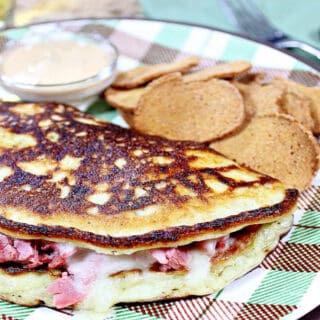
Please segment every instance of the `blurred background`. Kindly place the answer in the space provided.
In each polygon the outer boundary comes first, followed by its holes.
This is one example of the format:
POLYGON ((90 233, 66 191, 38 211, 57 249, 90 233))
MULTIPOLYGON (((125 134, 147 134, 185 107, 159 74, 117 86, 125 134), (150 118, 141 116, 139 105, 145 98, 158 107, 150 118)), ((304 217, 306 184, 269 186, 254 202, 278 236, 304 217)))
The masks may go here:
MULTIPOLYGON (((114 17, 127 16, 152 18, 173 20, 200 24, 232 31, 239 31, 230 21, 222 9, 221 4, 218 0, 107 0, 16 0, 14 11, 9 23, 18 26, 35 22, 64 19, 72 18, 91 17, 114 17)), ((286 33, 297 39, 304 40, 315 46, 320 47, 320 40, 319 35, 320 21, 319 17, 320 9, 320 0, 253 0, 274 25, 286 33)), ((8 6, 12 0, 0 0, 0 7, 8 6)))
MULTIPOLYGON (((320 0, 306 0, 302 1, 292 0, 176 0, 80 0, 0 0, 0 28, 6 26, 21 26, 37 22, 89 17, 142 17, 178 21, 203 25, 240 33, 244 31, 233 23, 225 9, 224 3, 248 3, 255 4, 276 28, 295 39, 311 44, 315 47, 320 48, 320 21, 319 17, 320 5, 320 0)), ((297 50, 293 52, 302 56, 320 67, 320 54, 318 51, 318 60, 297 50)))

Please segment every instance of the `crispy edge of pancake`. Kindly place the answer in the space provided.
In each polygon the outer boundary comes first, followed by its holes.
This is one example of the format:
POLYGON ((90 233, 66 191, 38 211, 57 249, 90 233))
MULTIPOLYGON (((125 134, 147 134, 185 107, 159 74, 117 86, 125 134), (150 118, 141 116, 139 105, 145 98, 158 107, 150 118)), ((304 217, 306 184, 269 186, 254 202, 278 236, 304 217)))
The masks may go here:
MULTIPOLYGON (((120 302, 143 302, 185 297, 192 295, 206 295, 220 290, 234 280, 242 276, 260 264, 267 254, 276 247, 280 237, 290 229, 292 222, 292 215, 281 218, 275 222, 263 225, 248 242, 246 246, 218 262, 212 262, 209 274, 205 274, 200 267, 200 272, 191 273, 187 272, 156 272, 152 271, 134 272, 130 271, 122 272, 111 280, 107 280, 115 283, 117 287, 107 292, 112 292, 112 296, 107 299, 105 293, 106 286, 99 282, 86 299, 74 308, 81 310, 92 310, 100 312, 106 311, 113 305, 120 302)), ((46 292, 45 288, 56 279, 50 272, 25 272, 18 274, 9 274, 4 269, 0 269, 0 297, 5 300, 23 305, 35 306, 41 304, 52 307, 52 296, 46 292)))
POLYGON ((110 254, 129 254, 137 251, 161 247, 172 247, 186 244, 211 238, 216 238, 243 228, 248 225, 270 223, 282 217, 290 214, 296 205, 298 197, 298 191, 295 189, 286 189, 284 200, 273 205, 249 211, 245 211, 238 214, 188 226, 171 227, 166 229, 156 230, 142 234, 124 237, 114 237, 107 235, 101 235, 79 230, 74 228, 67 228, 59 226, 31 225, 6 219, 0 215, 0 232, 10 236, 25 239, 43 239, 61 242, 71 241, 76 246, 88 248, 103 253, 110 254))

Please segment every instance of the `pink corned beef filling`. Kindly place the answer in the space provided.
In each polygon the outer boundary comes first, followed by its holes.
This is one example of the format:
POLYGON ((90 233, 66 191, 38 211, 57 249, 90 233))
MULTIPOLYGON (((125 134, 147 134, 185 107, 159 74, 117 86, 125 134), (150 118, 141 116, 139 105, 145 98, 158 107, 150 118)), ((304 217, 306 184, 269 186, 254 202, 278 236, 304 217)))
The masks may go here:
POLYGON ((78 303, 82 301, 89 293, 92 282, 96 279, 99 268, 103 260, 103 255, 92 251, 87 254, 81 260, 74 263, 70 263, 68 267, 68 272, 64 272, 61 278, 56 281, 47 288, 48 292, 54 295, 53 302, 56 308, 65 308, 78 303))
POLYGON ((0 233, 0 263, 13 262, 22 264, 25 268, 31 269, 39 267, 47 263, 49 269, 61 268, 66 266, 66 258, 72 254, 72 252, 60 252, 58 245, 53 242, 37 240, 21 240, 10 237, 0 233))
MULTIPOLYGON (((48 267, 48 269, 63 268, 68 272, 62 272, 62 276, 48 287, 47 291, 53 295, 53 303, 56 308, 65 308, 76 304, 84 300, 88 294, 92 283, 97 277, 99 267, 103 262, 104 255, 89 250, 81 259, 77 257, 73 260, 78 249, 67 244, 40 240, 21 240, 10 237, 0 233, 0 263, 19 263, 24 267, 28 269, 32 269, 43 266, 48 267)), ((176 248, 166 248, 149 250, 147 253, 151 256, 151 265, 157 263, 159 271, 163 272, 188 269, 188 266, 191 260, 191 250, 197 249, 206 252, 208 256, 212 257, 218 250, 226 250, 233 243, 234 239, 227 236, 211 240, 200 241, 190 245, 176 248)), ((120 266, 118 271, 123 271, 120 266)))
POLYGON ((62 277, 50 285, 47 289, 48 292, 54 295, 53 304, 58 308, 65 308, 69 306, 74 305, 80 302, 85 298, 85 294, 78 292, 75 288, 73 279, 69 276, 67 272, 63 272, 62 277))
POLYGON ((151 251, 151 254, 154 259, 160 264, 159 269, 161 271, 180 270, 186 269, 191 258, 190 254, 187 250, 183 250, 178 248, 169 248, 167 249, 156 249, 151 251))

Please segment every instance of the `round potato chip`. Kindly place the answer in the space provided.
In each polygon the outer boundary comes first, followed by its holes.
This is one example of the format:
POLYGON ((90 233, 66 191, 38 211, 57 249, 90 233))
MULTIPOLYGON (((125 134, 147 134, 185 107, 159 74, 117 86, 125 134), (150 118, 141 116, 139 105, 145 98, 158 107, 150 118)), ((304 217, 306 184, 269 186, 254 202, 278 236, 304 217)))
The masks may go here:
POLYGON ((246 73, 239 75, 235 80, 234 78, 233 82, 238 83, 250 85, 253 84, 261 84, 264 79, 265 79, 266 75, 266 73, 264 72, 249 72, 251 73, 246 73))
POLYGON ((305 126, 308 130, 313 131, 314 125, 314 121, 312 116, 310 107, 311 103, 310 99, 305 96, 304 94, 297 92, 293 90, 287 89, 283 99, 281 107, 284 112, 292 116, 300 123, 305 126))
POLYGON ((241 91, 243 95, 245 107, 246 112, 250 117, 256 115, 264 115, 277 113, 281 113, 281 102, 283 98, 284 93, 284 89, 268 84, 266 85, 254 84, 246 85, 246 89, 241 91))
POLYGON ((137 109, 135 109, 134 118, 134 127, 138 130, 145 133, 162 136, 169 139, 180 140, 191 140, 201 142, 213 141, 215 139, 225 136, 240 127, 244 120, 245 116, 243 100, 239 92, 233 85, 226 81, 214 79, 207 81, 198 81, 187 83, 183 82, 182 77, 180 73, 174 73, 165 76, 152 82, 146 89, 144 93, 139 100, 137 109))
POLYGON ((320 87, 308 87, 290 80, 285 79, 278 77, 277 77, 271 82, 273 82, 277 85, 281 85, 286 87, 291 90, 299 94, 302 94, 306 96, 310 101, 310 109, 312 117, 314 121, 313 129, 312 130, 315 135, 320 135, 320 87))
POLYGON ((212 67, 207 68, 194 72, 189 73, 184 76, 184 82, 200 81, 204 81, 208 80, 212 78, 220 78, 222 79, 227 78, 231 78, 237 75, 242 74, 250 70, 252 66, 250 62, 241 60, 235 61, 218 64, 212 67))
POLYGON ((105 92, 105 96, 106 100, 109 104, 115 108, 120 109, 126 111, 131 111, 137 107, 138 103, 139 100, 143 93, 145 89, 144 87, 139 87, 134 89, 124 90, 116 89, 112 88, 108 88, 105 92))
POLYGON ((249 120, 240 132, 219 141, 214 142, 209 146, 228 157, 255 170, 271 176, 280 180, 288 186, 303 190, 308 187, 318 168, 318 148, 317 143, 311 132, 306 129, 291 116, 279 114, 253 117, 249 120))
POLYGON ((148 65, 138 67, 125 72, 120 73, 115 80, 112 85, 112 87, 119 88, 128 89, 137 87, 155 79, 159 77, 170 73, 179 71, 182 72, 187 70, 199 64, 199 58, 195 56, 191 56, 181 60, 168 63, 148 65))

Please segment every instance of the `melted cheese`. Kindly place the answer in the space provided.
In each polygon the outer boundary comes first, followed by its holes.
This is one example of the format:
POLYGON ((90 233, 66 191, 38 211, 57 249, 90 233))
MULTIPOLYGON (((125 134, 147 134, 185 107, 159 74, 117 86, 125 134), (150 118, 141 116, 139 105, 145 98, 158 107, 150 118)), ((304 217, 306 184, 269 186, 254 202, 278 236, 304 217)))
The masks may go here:
MULTIPOLYGON (((98 302, 96 300, 103 299, 106 304, 113 305, 119 295, 123 295, 127 289, 120 285, 127 276, 129 270, 130 272, 131 286, 135 286, 134 282, 136 277, 137 285, 141 286, 141 273, 148 274, 150 268, 156 261, 149 250, 139 252, 129 255, 108 255, 97 253, 91 250, 78 248, 63 244, 58 244, 61 254, 73 252, 67 260, 68 267, 67 270, 73 282, 74 287, 77 292, 84 294, 86 304, 90 303, 99 306, 103 305, 102 301, 98 302), (105 293, 106 289, 108 292, 107 296, 105 293), (97 291, 102 293, 97 295, 97 291)), ((199 283, 205 282, 210 273, 211 264, 210 260, 217 250, 209 250, 200 249, 196 244, 188 249, 190 256, 189 262, 187 266, 186 279, 188 285, 195 286, 199 283)), ((229 237, 224 242, 226 246, 222 249, 227 251, 236 239, 229 237)), ((212 239, 212 245, 216 245, 218 241, 212 239)))

